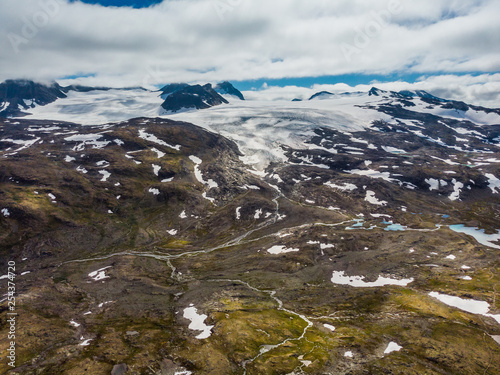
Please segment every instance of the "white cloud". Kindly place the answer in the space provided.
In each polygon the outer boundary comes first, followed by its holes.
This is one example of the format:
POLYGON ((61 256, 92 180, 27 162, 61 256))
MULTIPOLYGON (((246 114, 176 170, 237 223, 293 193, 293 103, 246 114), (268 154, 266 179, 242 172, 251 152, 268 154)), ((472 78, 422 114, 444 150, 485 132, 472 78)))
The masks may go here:
POLYGON ((373 82, 368 85, 362 85, 350 86, 344 83, 315 85, 308 88, 304 87, 290 86, 281 87, 275 86, 266 86, 257 91, 246 91, 242 93, 249 99, 272 100, 291 100, 295 98, 307 100, 314 94, 320 91, 328 91, 337 94, 347 92, 367 92, 371 87, 375 86, 381 89, 390 91, 413 90, 425 90, 436 96, 452 100, 464 101, 470 104, 482 105, 487 107, 498 108, 500 96, 500 73, 495 74, 468 75, 441 75, 426 77, 421 77, 417 82, 413 83, 401 81, 389 82, 373 82))
MULTIPOLYGON (((149 85, 177 81, 206 81, 332 75, 351 73, 388 73, 396 71, 457 73, 470 71, 490 73, 500 71, 500 51, 498 46, 500 3, 496 0, 473 1, 425 0, 414 2, 399 0, 340 0, 327 2, 320 0, 170 0, 146 9, 110 8, 63 0, 0 0, 0 79, 22 77, 46 80, 84 74, 93 76, 80 80, 81 83, 119 86, 132 85, 149 85)), ((475 84, 479 95, 488 96, 492 85, 475 84)))

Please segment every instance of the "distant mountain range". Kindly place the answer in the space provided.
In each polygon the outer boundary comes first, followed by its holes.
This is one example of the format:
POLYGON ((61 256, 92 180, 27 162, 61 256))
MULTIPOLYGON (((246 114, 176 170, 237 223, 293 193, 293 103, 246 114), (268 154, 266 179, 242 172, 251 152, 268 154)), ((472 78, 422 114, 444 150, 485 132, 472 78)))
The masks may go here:
MULTIPOLYGON (((117 89, 106 87, 93 87, 77 85, 72 85, 64 87, 55 82, 50 84, 44 84, 26 80, 7 80, 0 84, 0 117, 17 117, 29 114, 29 110, 39 106, 44 106, 57 100, 67 98, 67 93, 72 92, 86 93, 94 91, 108 91, 117 89)), ((230 83, 226 81, 218 84, 213 88, 211 84, 202 85, 190 85, 186 83, 175 83, 166 85, 159 90, 161 98, 165 100, 161 105, 164 111, 172 113, 187 109, 205 109, 216 105, 227 104, 228 100, 223 96, 244 100, 244 95, 230 83)), ((139 90, 148 91, 138 86, 133 88, 122 88, 117 90, 139 90)))

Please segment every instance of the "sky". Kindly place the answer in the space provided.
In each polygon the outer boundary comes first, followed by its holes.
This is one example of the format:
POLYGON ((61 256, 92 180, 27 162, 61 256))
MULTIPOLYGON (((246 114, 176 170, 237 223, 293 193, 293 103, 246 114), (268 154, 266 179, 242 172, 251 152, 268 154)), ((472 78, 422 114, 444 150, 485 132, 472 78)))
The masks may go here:
POLYGON ((202 83, 229 80, 238 88, 260 93, 267 98, 287 98, 304 95, 318 88, 351 91, 373 86, 389 89, 424 89, 448 98, 499 107, 500 91, 500 1, 496 0, 165 0, 0 0, 0 79, 25 78, 39 81, 120 87, 141 86, 149 88, 172 82, 202 83))

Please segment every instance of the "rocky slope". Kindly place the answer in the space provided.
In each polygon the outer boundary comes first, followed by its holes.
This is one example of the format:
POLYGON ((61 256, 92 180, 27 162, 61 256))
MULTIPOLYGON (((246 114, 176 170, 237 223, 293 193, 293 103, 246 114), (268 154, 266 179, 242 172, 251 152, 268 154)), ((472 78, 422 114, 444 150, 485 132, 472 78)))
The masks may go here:
POLYGON ((55 83, 49 86, 26 80, 8 80, 0 84, 0 117, 17 116, 21 116, 25 114, 23 111, 32 108, 36 105, 45 105, 53 102, 59 98, 65 98, 66 96, 62 87, 55 83))
MULTIPOLYGON (((499 299, 500 129, 496 111, 407 93, 390 93, 375 89, 367 93, 283 105, 244 102, 160 118, 142 118, 96 126, 31 119, 0 119, 0 253, 4 264, 13 259, 17 265, 18 336, 17 367, 13 374, 111 374, 222 374, 499 374, 500 303, 499 299)), ((6 307, 2 305, 1 338, 7 337, 6 307)), ((5 352, 8 340, 0 339, 0 351, 5 352)), ((9 370, 5 362, 0 362, 0 373, 9 370)))

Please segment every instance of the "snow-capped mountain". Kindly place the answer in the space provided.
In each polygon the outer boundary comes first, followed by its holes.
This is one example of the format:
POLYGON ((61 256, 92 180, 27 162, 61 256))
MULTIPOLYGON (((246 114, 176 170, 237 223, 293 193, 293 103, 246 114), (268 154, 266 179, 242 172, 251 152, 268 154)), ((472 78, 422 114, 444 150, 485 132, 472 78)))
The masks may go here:
POLYGON ((55 101, 60 98, 65 98, 66 96, 62 87, 55 83, 49 86, 27 80, 8 80, 0 84, 0 117, 15 116, 23 115, 24 114, 23 110, 28 110, 35 107, 35 105, 46 105, 55 101))
POLYGON ((161 106, 164 109, 165 113, 174 113, 180 111, 199 109, 205 109, 225 103, 226 104, 229 102, 221 96, 213 89, 211 84, 202 85, 191 85, 177 84, 175 85, 167 85, 162 91, 162 95, 165 99, 161 106))
POLYGON ((218 83, 215 87, 215 91, 222 95, 227 95, 231 98, 235 97, 241 100, 245 100, 245 99, 242 93, 237 89, 229 82, 227 81, 223 81, 225 82, 218 83))

